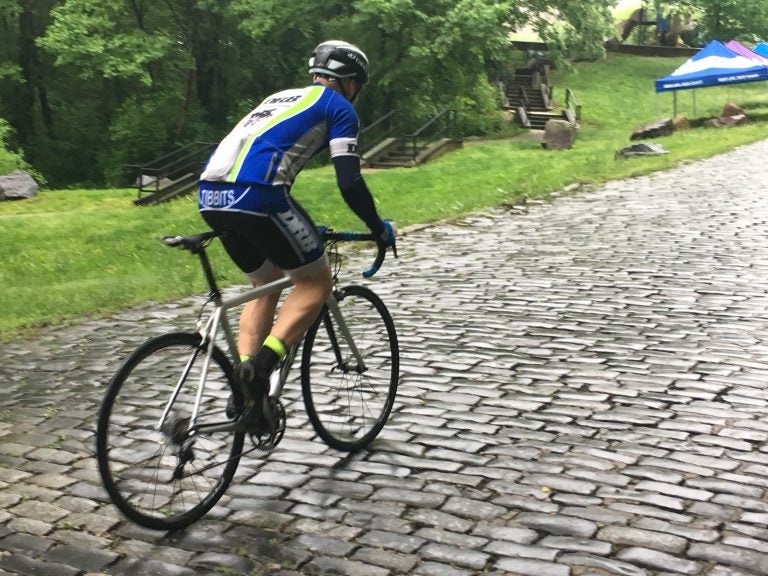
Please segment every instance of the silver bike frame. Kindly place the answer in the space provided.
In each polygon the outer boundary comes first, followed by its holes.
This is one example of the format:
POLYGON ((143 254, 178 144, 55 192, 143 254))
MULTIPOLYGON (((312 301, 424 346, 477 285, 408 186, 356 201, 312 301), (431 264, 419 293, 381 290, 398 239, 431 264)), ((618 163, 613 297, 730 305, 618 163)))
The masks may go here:
MULTIPOLYGON (((222 328, 230 357, 234 366, 240 363, 236 339, 227 315, 229 310, 266 295, 280 291, 293 285, 292 281, 288 276, 258 287, 253 288, 233 297, 214 304, 214 308, 205 321, 198 320, 197 331, 202 336, 202 342, 208 344, 198 384, 195 402, 188 427, 189 431, 194 428, 201 404, 209 368, 220 326, 222 328)), ((365 370, 364 361, 356 345, 333 292, 326 298, 326 305, 356 361, 359 370, 365 370)), ((175 387, 156 426, 159 431, 171 410, 192 365, 194 359, 199 350, 194 350, 175 387)), ((279 397, 286 382, 288 369, 273 373, 270 385, 270 396, 275 398, 279 397)), ((286 360, 288 368, 294 360, 298 346, 294 345, 289 351, 286 360)))

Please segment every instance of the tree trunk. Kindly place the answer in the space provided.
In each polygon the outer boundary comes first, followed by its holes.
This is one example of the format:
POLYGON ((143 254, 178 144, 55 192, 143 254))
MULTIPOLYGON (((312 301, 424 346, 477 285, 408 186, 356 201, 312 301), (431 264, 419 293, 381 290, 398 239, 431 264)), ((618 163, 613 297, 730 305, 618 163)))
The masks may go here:
POLYGON ((14 127, 22 144, 26 148, 33 140, 35 135, 34 128, 34 105, 35 77, 34 62, 35 38, 34 34, 33 17, 29 3, 21 3, 22 10, 19 15, 19 38, 18 55, 23 81, 18 88, 14 104, 14 127))
POLYGON ((178 120, 175 138, 176 142, 180 142, 187 126, 189 109, 196 75, 194 70, 189 70, 186 79, 184 93, 184 98, 178 120))

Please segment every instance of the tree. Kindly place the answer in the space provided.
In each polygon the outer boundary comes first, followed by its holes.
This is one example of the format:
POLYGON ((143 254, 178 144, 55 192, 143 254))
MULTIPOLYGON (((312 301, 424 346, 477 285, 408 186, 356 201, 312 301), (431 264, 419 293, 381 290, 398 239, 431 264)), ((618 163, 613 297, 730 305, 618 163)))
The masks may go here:
POLYGON ((239 86, 243 94, 265 96, 271 91, 290 85, 308 82, 306 66, 310 48, 327 38, 342 38, 359 44, 369 57, 372 69, 372 85, 360 102, 361 115, 368 124, 393 109, 401 110, 405 123, 425 120, 446 107, 457 107, 469 112, 476 130, 487 129, 489 121, 480 119, 492 116, 499 108, 486 74, 493 64, 506 56, 507 45, 505 24, 510 3, 493 0, 361 0, 353 3, 337 0, 306 4, 286 3, 281 0, 233 0, 229 9, 239 22, 238 30, 245 38, 243 49, 250 58, 240 58, 249 68, 252 80, 239 86))
POLYGON ((596 59, 605 55, 604 42, 614 34, 611 9, 615 3, 613 0, 586 0, 578 3, 567 0, 552 1, 546 0, 527 0, 514 8, 511 22, 512 26, 519 26, 526 23, 532 25, 547 43, 549 49, 562 59, 596 59))
MULTIPOLYGON (((51 2, 47 0, 30 0, 23 2, 11 0, 0 0, 0 25, 4 32, 4 41, 0 45, 0 101, 10 103, 0 111, 14 127, 19 141, 25 144, 32 141, 38 129, 34 112, 36 108, 44 127, 50 135, 53 129, 53 121, 48 98, 48 94, 44 79, 48 64, 36 46, 35 40, 47 23, 47 14, 51 7, 51 2), (46 17, 38 17, 43 13, 46 17)), ((28 152, 35 151, 28 148, 28 152)))
POLYGON ((97 0, 70 0, 52 11, 52 23, 37 43, 55 57, 55 63, 60 70, 69 70, 78 78, 80 86, 89 85, 93 94, 98 96, 104 114, 88 120, 89 132, 103 134, 106 140, 94 148, 94 157, 90 163, 110 182, 120 182, 123 164, 148 161, 204 134, 207 120, 215 125, 217 119, 227 114, 229 102, 222 81, 236 65, 220 48, 227 33, 221 2, 214 0, 159 1, 131 0, 104 2, 97 0))
POLYGON ((768 0, 750 0, 745 2, 733 0, 694 0, 696 1, 675 3, 683 7, 689 7, 700 12, 700 16, 697 20, 697 26, 700 37, 706 40, 718 39, 724 42, 733 39, 752 42, 768 38, 768 0))

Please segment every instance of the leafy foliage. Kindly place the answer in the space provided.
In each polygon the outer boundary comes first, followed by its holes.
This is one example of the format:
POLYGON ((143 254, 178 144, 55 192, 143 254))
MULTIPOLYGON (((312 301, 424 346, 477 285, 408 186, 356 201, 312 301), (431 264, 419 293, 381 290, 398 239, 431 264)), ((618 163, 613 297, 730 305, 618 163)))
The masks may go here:
POLYGON ((104 2, 100 0, 79 0, 75 2, 67 2, 53 9, 51 15, 53 20, 45 35, 38 40, 38 45, 55 55, 56 66, 72 66, 83 79, 90 79, 94 77, 115 78, 139 82, 145 85, 151 85, 150 65, 168 56, 174 40, 162 31, 148 28, 146 22, 155 20, 151 11, 127 10, 127 5, 151 7, 155 3, 104 2))
POLYGON ((4 175, 12 172, 18 169, 27 169, 28 167, 20 154, 9 149, 7 144, 11 133, 11 127, 7 122, 0 117, 0 175, 4 175))
POLYGON ((736 0, 695 0, 687 4, 698 10, 700 16, 698 20, 699 34, 707 40, 716 39, 724 41, 735 39, 746 41, 758 41, 762 39, 768 39, 768 0, 750 0, 745 2, 736 0))

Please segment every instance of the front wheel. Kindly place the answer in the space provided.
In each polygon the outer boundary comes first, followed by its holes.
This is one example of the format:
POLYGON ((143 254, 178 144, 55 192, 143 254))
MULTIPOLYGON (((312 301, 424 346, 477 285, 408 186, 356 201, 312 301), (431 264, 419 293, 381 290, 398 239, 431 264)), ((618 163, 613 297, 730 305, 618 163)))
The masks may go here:
POLYGON ((189 432, 190 419, 198 396, 198 388, 207 350, 198 333, 172 333, 150 339, 131 354, 110 382, 99 415, 96 440, 98 466, 103 483, 114 504, 131 520, 145 527, 160 530, 176 530, 191 524, 210 510, 223 494, 235 474, 244 445, 244 433, 232 431, 232 418, 225 413, 230 393, 240 402, 240 391, 233 383, 231 364, 219 348, 214 348, 201 396, 194 432, 189 432), (164 421, 161 415, 169 408, 164 421))
POLYGON ((313 326, 309 329, 304 340, 301 370, 302 392, 308 416, 313 426, 324 442, 335 449, 352 452, 365 448, 379 433, 387 421, 395 400, 399 378, 399 349, 394 323, 386 307, 379 297, 369 289, 359 286, 347 286, 337 293, 336 297, 341 315, 348 331, 342 330, 337 319, 326 306, 313 326), (360 356, 355 355, 347 336, 351 339, 360 356))

